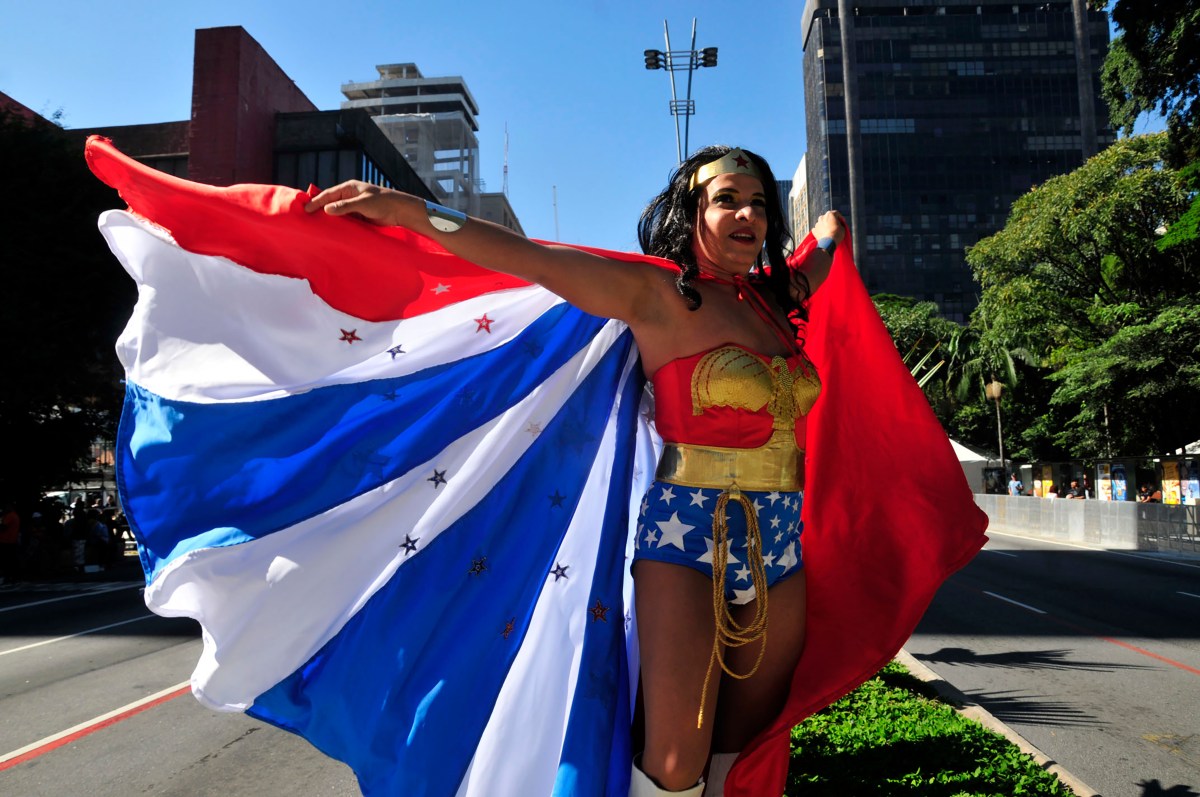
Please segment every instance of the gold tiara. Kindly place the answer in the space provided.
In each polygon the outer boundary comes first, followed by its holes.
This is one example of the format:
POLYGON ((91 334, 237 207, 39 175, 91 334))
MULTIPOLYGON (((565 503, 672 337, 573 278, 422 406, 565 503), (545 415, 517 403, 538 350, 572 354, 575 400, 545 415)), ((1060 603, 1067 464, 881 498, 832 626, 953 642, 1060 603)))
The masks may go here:
POLYGON ((762 182, 763 178, 754 161, 742 149, 734 149, 723 156, 700 167, 691 177, 689 183, 689 191, 717 176, 729 173, 744 174, 757 178, 762 182))

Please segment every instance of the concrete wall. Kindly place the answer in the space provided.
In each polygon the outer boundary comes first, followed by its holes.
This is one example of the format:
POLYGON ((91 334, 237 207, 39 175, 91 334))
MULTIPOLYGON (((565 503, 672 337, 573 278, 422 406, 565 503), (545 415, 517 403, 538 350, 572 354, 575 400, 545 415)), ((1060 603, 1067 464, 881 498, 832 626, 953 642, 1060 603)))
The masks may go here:
POLYGON ((247 182, 270 183, 274 169, 275 113, 314 111, 318 110, 254 39, 239 26, 196 30, 195 42, 192 109, 189 148, 189 178, 196 181, 221 186, 247 182))
POLYGON ((1185 552, 1200 554, 1200 507, 1113 501, 1053 499, 976 494, 975 501, 990 517, 989 529, 1057 541, 1072 542, 1114 549, 1185 552))

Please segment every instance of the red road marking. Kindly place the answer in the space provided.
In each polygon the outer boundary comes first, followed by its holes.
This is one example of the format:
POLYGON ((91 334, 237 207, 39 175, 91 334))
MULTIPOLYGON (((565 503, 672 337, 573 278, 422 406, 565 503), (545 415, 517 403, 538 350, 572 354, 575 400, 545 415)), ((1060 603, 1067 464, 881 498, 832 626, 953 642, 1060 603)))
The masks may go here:
POLYGON ((74 727, 60 734, 54 735, 19 750, 0 760, 0 772, 36 758, 44 754, 166 702, 190 691, 190 684, 185 684, 164 691, 124 708, 74 727))
MULTIPOLYGON (((1058 618, 1051 614, 1042 612, 1041 616, 1048 620, 1084 635, 1113 644, 1131 651, 1151 658, 1195 675, 1200 675, 1200 669, 1185 664, 1111 637, 1101 635, 1086 628, 1062 619, 1058 618)), ((945 582, 957 588, 986 595, 990 593, 976 588, 963 586, 952 581, 945 582)), ((1008 602, 1013 603, 1032 612, 1039 611, 1010 600, 1008 602)))

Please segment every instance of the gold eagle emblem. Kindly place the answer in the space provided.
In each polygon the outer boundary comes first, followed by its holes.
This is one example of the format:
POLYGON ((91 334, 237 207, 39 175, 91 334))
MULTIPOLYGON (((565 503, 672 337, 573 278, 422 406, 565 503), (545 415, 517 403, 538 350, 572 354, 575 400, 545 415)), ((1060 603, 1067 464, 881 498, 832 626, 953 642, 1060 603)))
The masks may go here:
POLYGON ((725 346, 706 354, 697 365, 693 373, 691 387, 693 415, 701 415, 707 407, 721 406, 757 412, 765 407, 774 420, 773 429, 792 429, 797 417, 808 414, 820 393, 821 386, 815 370, 806 360, 791 371, 784 356, 774 356, 769 364, 754 354, 739 347, 725 346))

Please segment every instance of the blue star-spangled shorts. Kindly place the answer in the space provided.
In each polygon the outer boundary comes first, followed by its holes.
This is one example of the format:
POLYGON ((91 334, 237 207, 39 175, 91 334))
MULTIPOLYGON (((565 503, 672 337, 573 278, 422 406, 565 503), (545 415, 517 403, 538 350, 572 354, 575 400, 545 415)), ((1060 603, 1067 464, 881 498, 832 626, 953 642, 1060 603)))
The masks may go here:
MULTIPOLYGON (((721 489, 688 487, 664 482, 654 481, 643 498, 638 521, 634 560, 646 559, 692 567, 712 579, 713 513, 721 489)), ((801 516, 802 494, 797 492, 767 492, 741 491, 755 505, 763 547, 762 555, 768 587, 802 569, 801 537, 802 527, 801 516)), ((748 563, 750 556, 760 555, 747 550, 747 529, 744 509, 740 502, 730 501, 726 510, 730 547, 726 578, 726 599, 733 604, 748 604, 755 596, 748 563)))

